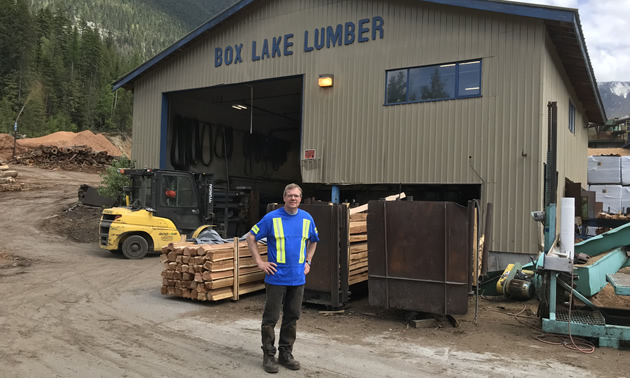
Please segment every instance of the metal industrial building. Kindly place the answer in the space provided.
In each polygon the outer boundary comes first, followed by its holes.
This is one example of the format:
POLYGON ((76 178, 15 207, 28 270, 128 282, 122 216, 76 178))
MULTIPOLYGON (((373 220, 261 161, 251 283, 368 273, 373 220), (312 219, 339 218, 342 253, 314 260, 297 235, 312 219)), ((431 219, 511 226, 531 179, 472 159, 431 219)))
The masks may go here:
POLYGON ((562 197, 565 181, 587 183, 587 125, 606 121, 576 10, 488 0, 242 0, 114 83, 114 87, 134 90, 133 157, 139 167, 212 171, 217 179, 229 179, 229 187, 249 186, 259 193, 261 204, 268 200, 281 201, 281 187, 292 180, 303 184, 306 196, 330 201, 332 195, 344 200, 361 202, 403 191, 417 200, 451 200, 463 203, 474 198, 495 204, 492 252, 535 254, 541 243, 541 226, 533 221, 529 212, 543 209, 548 141, 548 102, 557 103, 557 147, 558 197, 562 197), (194 128, 204 148, 194 156, 196 142, 187 133, 194 128), (320 87, 319 78, 332 79, 332 86, 320 87))

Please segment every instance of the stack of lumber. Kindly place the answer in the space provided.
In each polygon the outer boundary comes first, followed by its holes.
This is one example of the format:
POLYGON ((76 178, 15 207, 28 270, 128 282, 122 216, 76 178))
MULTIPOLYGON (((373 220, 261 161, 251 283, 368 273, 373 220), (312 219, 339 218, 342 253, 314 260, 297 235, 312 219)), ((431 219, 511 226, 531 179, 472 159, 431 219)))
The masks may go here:
POLYGON ((349 215, 349 267, 348 284, 350 285, 362 282, 368 280, 368 256, 367 233, 367 213, 362 212, 349 215))
POLYGON ((66 169, 89 168, 103 168, 111 164, 114 157, 103 151, 96 152, 92 148, 85 146, 62 147, 40 146, 21 156, 16 156, 16 162, 21 164, 51 169, 58 168, 66 169))
POLYGON ((626 220, 630 220, 630 215, 616 214, 611 214, 603 212, 599 212, 597 215, 598 220, 599 219, 607 219, 626 220))
POLYGON ((15 181, 17 176, 18 176, 18 172, 9 168, 9 166, 4 164, 0 163, 0 191, 17 191, 22 190, 22 184, 15 181))
MULTIPOLYGON (((216 301, 228 298, 239 300, 239 295, 264 289, 264 282, 265 273, 259 269, 249 251, 245 241, 240 242, 236 239, 230 243, 210 245, 206 244, 198 245, 191 242, 183 242, 171 243, 162 248, 161 260, 164 264, 164 269, 162 273, 163 283, 161 291, 162 295, 171 295, 203 301, 216 301)), ((259 243, 258 250, 262 257, 266 262, 267 246, 259 243)))

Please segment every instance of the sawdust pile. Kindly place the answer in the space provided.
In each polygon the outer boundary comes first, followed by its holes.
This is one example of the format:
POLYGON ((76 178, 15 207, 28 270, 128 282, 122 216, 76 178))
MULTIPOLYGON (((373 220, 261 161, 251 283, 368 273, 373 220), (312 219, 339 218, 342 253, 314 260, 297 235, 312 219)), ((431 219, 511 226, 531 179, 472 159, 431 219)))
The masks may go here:
MULTIPOLYGON (((77 133, 62 131, 36 138, 17 139, 15 155, 18 156, 26 155, 32 150, 40 146, 62 148, 88 148, 96 152, 103 152, 110 156, 118 157, 123 155, 123 152, 127 153, 127 151, 123 151, 107 139, 104 135, 99 134, 95 134, 91 131, 88 130, 77 133)), ((10 160, 13 155, 13 150, 14 140, 12 135, 8 134, 0 134, 0 160, 10 160)), ((128 143, 130 146, 130 139, 128 143)))
POLYGON ((40 146, 63 147, 88 147, 97 152, 103 151, 112 156, 120 156, 122 155, 121 151, 102 135, 94 133, 88 130, 77 133, 62 131, 37 138, 20 139, 17 143, 22 146, 32 148, 40 146))
POLYGON ((588 155, 591 156, 601 156, 599 155, 605 156, 609 155, 620 156, 630 156, 630 151, 629 149, 619 148, 589 148, 588 151, 588 155))
MULTIPOLYGON (((0 134, 0 160, 8 160, 12 155, 14 143, 14 139, 11 135, 7 134, 0 134)), ((18 144, 16 146, 16 154, 19 155, 24 153, 29 150, 29 149, 18 144)))

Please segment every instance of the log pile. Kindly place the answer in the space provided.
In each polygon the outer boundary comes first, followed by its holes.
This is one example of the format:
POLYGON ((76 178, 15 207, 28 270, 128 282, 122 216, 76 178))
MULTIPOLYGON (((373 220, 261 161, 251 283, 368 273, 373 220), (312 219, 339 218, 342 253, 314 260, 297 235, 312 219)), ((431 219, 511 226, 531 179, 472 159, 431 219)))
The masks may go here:
POLYGON ((58 168, 71 170, 84 169, 102 169, 111 164, 114 157, 103 151, 96 152, 92 148, 85 146, 62 147, 38 146, 24 155, 16 156, 16 163, 48 169, 54 169, 58 168))
MULTIPOLYGON (((234 242, 230 243, 211 245, 207 244, 198 245, 191 242, 182 242, 172 243, 162 248, 161 261, 165 265, 162 273, 163 281, 161 291, 162 295, 170 295, 202 301, 217 301, 230 298, 238 301, 239 295, 265 289, 264 281, 265 273, 259 269, 249 251, 245 241, 239 242, 237 238, 234 242)), ((258 242, 258 250, 263 260, 267 260, 267 246, 258 242)))
POLYGON ((363 212, 349 215, 349 267, 348 284, 350 285, 362 282, 368 280, 368 257, 367 234, 367 213, 363 212))
POLYGON ((23 185, 15 180, 18 176, 18 172, 9 168, 9 166, 4 164, 0 163, 0 191, 19 191, 23 189, 23 185))

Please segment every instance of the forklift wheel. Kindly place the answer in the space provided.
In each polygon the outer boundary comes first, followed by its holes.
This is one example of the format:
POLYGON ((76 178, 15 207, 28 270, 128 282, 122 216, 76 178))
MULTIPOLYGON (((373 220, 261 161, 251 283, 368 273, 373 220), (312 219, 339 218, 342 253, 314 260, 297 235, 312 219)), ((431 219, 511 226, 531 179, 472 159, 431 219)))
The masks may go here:
POLYGON ((137 235, 132 235, 127 238, 124 242, 122 246, 122 252, 125 257, 129 259, 141 259, 147 254, 148 250, 148 244, 145 238, 141 236, 137 235))

